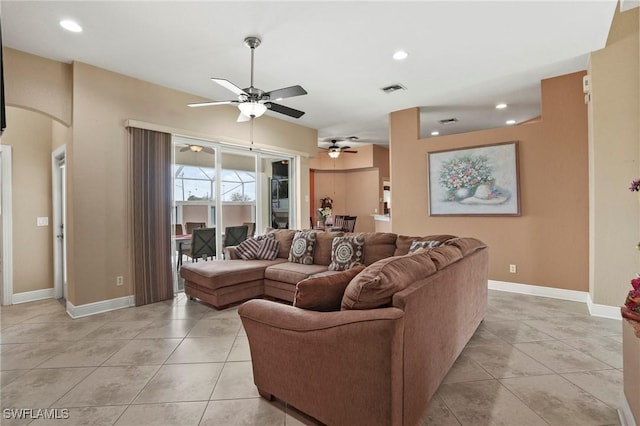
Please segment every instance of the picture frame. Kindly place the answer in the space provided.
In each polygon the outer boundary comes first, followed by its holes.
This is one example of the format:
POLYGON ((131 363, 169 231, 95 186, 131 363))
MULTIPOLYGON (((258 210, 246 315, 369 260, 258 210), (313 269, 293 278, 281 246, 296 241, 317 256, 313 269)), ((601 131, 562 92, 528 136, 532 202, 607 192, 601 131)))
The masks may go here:
POLYGON ((430 216, 520 216, 519 170, 518 163, 518 140, 500 143, 457 149, 429 152, 427 160, 428 172, 428 207, 430 216))

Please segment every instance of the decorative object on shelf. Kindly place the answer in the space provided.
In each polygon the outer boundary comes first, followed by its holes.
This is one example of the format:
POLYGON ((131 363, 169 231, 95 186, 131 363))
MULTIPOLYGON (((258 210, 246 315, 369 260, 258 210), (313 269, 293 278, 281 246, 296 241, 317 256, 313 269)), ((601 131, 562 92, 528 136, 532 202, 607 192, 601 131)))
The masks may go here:
POLYGON ((517 141, 461 149, 431 152, 428 155, 428 174, 429 212, 430 216, 443 215, 493 215, 520 216, 520 210, 517 141))

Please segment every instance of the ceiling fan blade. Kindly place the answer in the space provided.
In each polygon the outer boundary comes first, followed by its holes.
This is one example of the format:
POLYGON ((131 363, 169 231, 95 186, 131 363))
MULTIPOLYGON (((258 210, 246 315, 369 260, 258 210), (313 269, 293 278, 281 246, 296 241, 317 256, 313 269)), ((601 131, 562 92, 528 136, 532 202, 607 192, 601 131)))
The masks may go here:
POLYGON ((273 90, 269 92, 264 93, 264 95, 269 96, 270 99, 277 100, 296 96, 305 95, 307 94, 306 90, 298 85, 290 86, 290 87, 273 90))
POLYGON ((211 80, 239 96, 241 95, 250 96, 245 91, 229 81, 225 79, 215 78, 211 78, 211 80))
POLYGON ((187 147, 182 147, 184 148, 180 149, 180 152, 184 152, 189 150, 190 149, 189 146, 185 146, 187 147))
POLYGON ((278 104, 272 102, 264 103, 270 110, 286 115, 296 118, 299 118, 306 113, 305 112, 288 107, 278 104))
POLYGON ((346 149, 347 150, 352 148, 349 146, 344 146, 339 148, 342 150, 343 150, 343 153, 346 149))
POLYGON ((348 150, 343 150, 340 152, 345 153, 358 153, 358 151, 348 150))
POLYGON ((238 117, 237 120, 237 122, 246 122, 251 120, 251 117, 246 115, 241 112, 238 117))
POLYGON ((203 148, 203 152, 209 153, 210 154, 214 154, 215 152, 213 148, 205 147, 203 148))
POLYGON ((238 101, 230 100, 226 101, 213 101, 209 102, 191 103, 187 105, 190 107, 198 107, 209 106, 226 105, 236 103, 238 103, 238 101))

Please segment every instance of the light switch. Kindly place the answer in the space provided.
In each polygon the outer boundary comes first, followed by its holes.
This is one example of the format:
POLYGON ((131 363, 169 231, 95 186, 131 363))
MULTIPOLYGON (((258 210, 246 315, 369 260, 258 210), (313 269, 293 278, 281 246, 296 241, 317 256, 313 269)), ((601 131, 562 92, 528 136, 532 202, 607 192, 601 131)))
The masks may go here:
POLYGON ((40 227, 44 226, 48 226, 48 217, 37 217, 37 226, 40 227))

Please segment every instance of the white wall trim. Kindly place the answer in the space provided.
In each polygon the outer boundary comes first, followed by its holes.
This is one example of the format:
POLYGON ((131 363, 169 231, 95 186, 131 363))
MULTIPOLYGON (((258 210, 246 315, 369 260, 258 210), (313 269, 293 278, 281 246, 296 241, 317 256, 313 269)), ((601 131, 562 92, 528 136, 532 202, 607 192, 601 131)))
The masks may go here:
MULTIPOLYGON (((58 163, 61 158, 66 158, 66 144, 53 151, 51 156, 52 166, 52 199, 53 203, 52 222, 52 233, 54 276, 54 289, 56 298, 60 298, 64 297, 63 290, 64 284, 62 279, 63 273, 61 270, 61 265, 63 257, 62 252, 62 247, 57 236, 61 232, 58 225, 65 222, 60 213, 62 200, 60 174, 58 163)), ((63 229, 63 236, 66 232, 66 229, 63 229)), ((67 243, 63 240, 62 245, 67 243)))
POLYGON ((71 302, 67 301, 67 313, 73 318, 79 318, 124 308, 135 306, 134 295, 111 299, 97 302, 76 306, 74 306, 71 302))
POLYGON ((627 399, 623 391, 621 398, 620 404, 617 411, 622 426, 637 426, 632 412, 627 399))
POLYGON ((46 299, 54 299, 54 289, 49 287, 48 289, 44 289, 18 293, 12 295, 12 303, 17 304, 35 301, 46 299))
POLYGON ((586 292, 533 285, 514 283, 501 281, 489 280, 488 289, 516 293, 544 297, 554 298, 564 300, 579 302, 587 304, 591 316, 603 317, 621 320, 620 308, 613 306, 594 304, 591 299, 590 294, 586 292))
POLYGON ((2 223, 2 280, 3 284, 2 301, 0 301, 1 305, 11 305, 13 301, 13 260, 12 251, 13 247, 12 216, 12 147, 8 145, 0 145, 1 157, 1 173, 2 189, 1 187, 2 223))
POLYGON ((587 303, 589 311, 592 316, 609 318, 622 320, 620 306, 613 306, 597 304, 593 303, 589 293, 587 303))

